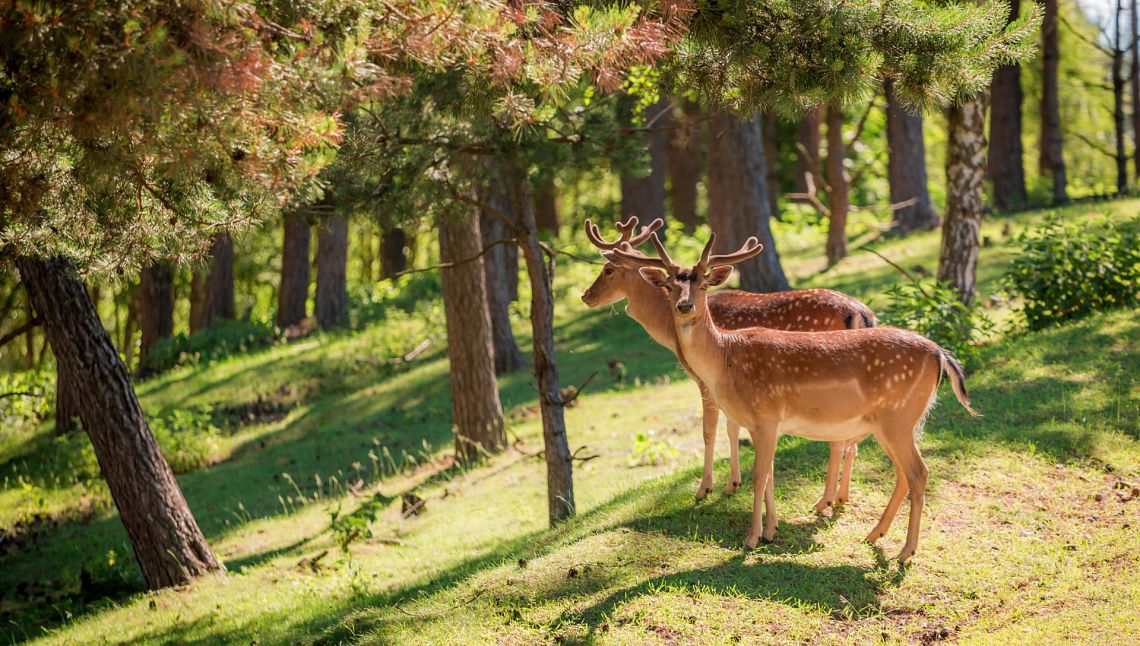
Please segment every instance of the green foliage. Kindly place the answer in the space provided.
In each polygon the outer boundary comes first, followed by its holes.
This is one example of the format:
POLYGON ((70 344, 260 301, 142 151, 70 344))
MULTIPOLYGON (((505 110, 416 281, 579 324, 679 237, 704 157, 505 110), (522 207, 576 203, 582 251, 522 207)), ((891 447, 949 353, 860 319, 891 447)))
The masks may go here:
POLYGON ((159 340, 147 357, 147 367, 154 372, 162 372, 176 367, 202 364, 270 345, 278 339, 276 328, 269 321, 236 319, 217 322, 204 329, 189 335, 180 333, 167 339, 159 340))
POLYGON ((55 373, 47 371, 0 372, 0 428, 10 429, 33 423, 46 418, 53 411, 55 373))
POLYGON ((880 323, 919 332, 944 348, 953 351, 966 366, 977 367, 981 355, 977 344, 993 332, 995 326, 976 301, 971 304, 965 304, 958 300, 957 291, 948 285, 934 281, 912 281, 893 285, 885 292, 888 300, 887 306, 879 310, 880 323))
POLYGON ((628 465, 632 467, 661 465, 671 461, 679 455, 679 450, 670 440, 657 438, 653 430, 640 431, 635 435, 633 445, 628 458, 628 465))
POLYGON ((1125 307, 1134 307, 1140 304, 1140 217, 1118 224, 1110 220, 1075 221, 1052 214, 1032 232, 1024 232, 1015 239, 1021 250, 1012 260, 1004 280, 1011 293, 1023 299, 1022 310, 1029 328, 1037 330, 1081 318, 1095 311, 1125 307))
POLYGON ((151 429, 168 464, 176 474, 190 471, 211 463, 218 450, 221 432, 213 423, 213 417, 208 407, 180 408, 149 420, 151 429))

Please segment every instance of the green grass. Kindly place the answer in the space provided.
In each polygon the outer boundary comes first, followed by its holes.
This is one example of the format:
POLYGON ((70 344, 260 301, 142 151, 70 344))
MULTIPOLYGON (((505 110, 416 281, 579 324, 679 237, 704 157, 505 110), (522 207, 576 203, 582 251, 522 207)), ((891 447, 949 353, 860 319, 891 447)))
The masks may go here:
MULTIPOLYGON (((920 443, 932 473, 918 554, 904 570, 883 557, 897 552, 906 530, 898 521, 878 551, 859 542, 876 520, 893 486, 893 469, 873 441, 864 443, 853 475, 852 502, 831 518, 811 512, 825 475, 826 445, 783 437, 777 455, 778 542, 747 554, 741 548, 751 509, 750 488, 730 497, 719 493, 728 465, 718 461, 718 492, 699 504, 693 498, 700 475, 698 393, 667 354, 620 312, 586 310, 577 299, 596 268, 561 259, 558 272, 560 369, 565 383, 580 383, 595 370, 600 373, 567 416, 571 448, 600 456, 575 466, 578 517, 554 530, 547 529, 543 464, 512 449, 469 472, 451 466, 447 363, 437 325, 428 317, 409 316, 353 334, 321 336, 166 375, 139 387, 150 413, 197 405, 237 406, 268 396, 289 409, 284 419, 226 430, 211 466, 178 476, 190 506, 230 574, 159 593, 143 593, 126 539, 101 485, 70 481, 50 467, 50 429, 41 427, 0 444, 0 528, 37 513, 65 521, 49 526, 0 560, 0 595, 1 640, 53 643, 428 643, 839 641, 1138 641, 1140 538, 1140 497, 1120 503, 1116 483, 1140 486, 1140 325, 1135 312, 1106 313, 1056 330, 1033 334, 1010 333, 985 348, 982 368, 969 379, 974 402, 986 417, 970 419, 945 390, 920 443), (379 510, 369 539, 342 551, 329 527, 331 516, 374 506, 379 510), (665 464, 629 467, 635 434, 644 429, 679 449, 665 464), (428 501, 423 514, 403 519, 399 495, 411 490, 428 501), (424 338, 434 340, 430 351, 410 364, 389 364, 424 338), (627 381, 615 384, 605 363, 612 358, 626 363, 627 381)), ((899 277, 880 260, 860 251, 823 273, 818 233, 778 233, 786 266, 799 285, 838 287, 870 300, 899 277)), ((521 448, 533 453, 542 445, 531 376, 516 374, 502 380, 504 405, 521 448)), ((1009 252, 1000 244, 1006 220, 1014 233, 1041 216, 1030 212, 987 222, 979 272, 983 299, 992 294, 1009 252)), ((901 265, 935 268, 938 233, 874 245, 901 265)), ((1132 214, 1140 202, 1124 201, 1069 209, 1074 218, 1093 209, 1132 214)), ((520 346, 530 347, 520 315, 520 346)))

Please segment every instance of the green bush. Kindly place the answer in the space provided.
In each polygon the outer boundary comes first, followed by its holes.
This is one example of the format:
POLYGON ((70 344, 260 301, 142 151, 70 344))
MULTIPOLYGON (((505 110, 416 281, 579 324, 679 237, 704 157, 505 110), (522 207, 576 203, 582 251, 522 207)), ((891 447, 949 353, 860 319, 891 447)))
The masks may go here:
POLYGON ((1022 248, 1011 262, 1003 281, 1009 293, 1024 300, 1022 307, 1029 329, 1037 330, 1081 318, 1095 311, 1140 305, 1140 217, 1118 225, 1103 219, 1064 220, 1054 213, 1032 232, 1023 233, 1015 240, 1022 248))
POLYGON ((954 353, 967 366, 975 365, 980 353, 976 344, 993 330, 994 324, 976 303, 968 305, 957 299, 957 291, 947 284, 929 281, 924 284, 917 281, 895 285, 885 292, 889 303, 878 312, 881 323, 915 331, 954 353))
POLYGON ((35 423, 48 417, 54 409, 54 388, 55 374, 51 371, 0 372, 0 429, 12 429, 35 423))
POLYGON ((217 322, 204 329, 189 335, 181 334, 159 341, 147 357, 147 370, 153 373, 161 372, 177 367, 189 365, 199 365, 270 345, 278 339, 277 331, 271 322, 254 320, 230 320, 217 322))

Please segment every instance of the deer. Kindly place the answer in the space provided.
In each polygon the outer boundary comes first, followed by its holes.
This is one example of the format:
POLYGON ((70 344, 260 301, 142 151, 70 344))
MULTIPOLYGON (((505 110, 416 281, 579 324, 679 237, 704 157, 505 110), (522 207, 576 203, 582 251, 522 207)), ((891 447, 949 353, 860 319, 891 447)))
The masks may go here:
MULTIPOLYGON (((869 308, 858 300, 831 290, 817 289, 768 293, 753 293, 737 290, 723 289, 709 295, 708 306, 714 322, 722 328, 767 327, 787 330, 816 331, 874 327, 877 320, 869 308)), ((641 325, 656 342, 678 355, 678 346, 667 292, 643 281, 636 266, 617 257, 609 258, 595 280, 582 295, 583 303, 592 308, 627 300, 626 313, 641 325)), ((858 444, 830 443, 829 463, 823 494, 814 506, 818 514, 848 501, 851 475, 858 444)), ((719 421, 719 410, 704 384, 685 366, 690 377, 696 381, 701 394, 702 421, 704 448, 703 475, 695 497, 699 502, 712 492, 716 429, 719 421)), ((665 224, 660 217, 637 231, 638 217, 616 225, 620 235, 615 242, 605 242, 597 225, 587 219, 585 223, 587 238, 602 252, 611 252, 625 243, 636 249, 665 224)), ((738 450, 740 426, 728 417, 727 428, 730 450, 730 475, 723 492, 729 495, 734 494, 741 482, 738 450)))
POLYGON ((887 533, 905 496, 910 493, 910 512, 906 540, 896 559, 904 564, 917 550, 928 471, 916 441, 934 401, 944 373, 958 401, 973 416, 979 415, 970 405, 964 371, 952 354, 918 333, 891 327, 819 332, 791 332, 760 327, 726 330, 716 325, 709 310, 707 288, 723 284, 733 273, 733 266, 759 254, 764 248, 753 236, 735 253, 712 255, 715 234, 711 235, 696 264, 686 268, 675 263, 655 234, 651 238, 658 253, 656 259, 634 251, 628 242, 608 253, 638 266, 641 277, 654 287, 668 290, 679 355, 706 387, 720 408, 750 431, 755 449, 753 472, 753 517, 745 546, 750 549, 775 539, 777 524, 772 488, 775 446, 779 435, 788 434, 816 441, 850 442, 874 435, 896 468, 896 486, 880 519, 864 540, 873 545, 887 533), (768 512, 761 522, 761 493, 765 493, 768 512))

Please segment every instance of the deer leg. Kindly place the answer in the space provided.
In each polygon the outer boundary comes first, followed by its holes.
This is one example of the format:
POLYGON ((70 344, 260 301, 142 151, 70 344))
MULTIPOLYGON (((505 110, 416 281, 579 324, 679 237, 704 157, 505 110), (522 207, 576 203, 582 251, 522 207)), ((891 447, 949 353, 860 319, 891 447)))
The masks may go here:
POLYGON ((853 464, 858 452, 859 439, 849 441, 846 447, 844 453, 843 467, 837 499, 837 504, 845 504, 850 498, 849 491, 853 464))
POLYGON ((774 461, 770 464, 769 473, 765 487, 765 519, 763 537, 766 542, 771 542, 774 540, 777 527, 777 517, 775 508, 774 489, 774 461))
MULTIPOLYGON (((754 497, 751 530, 745 542, 745 546, 750 549, 755 548, 762 538, 761 527, 763 506, 767 497, 766 492, 772 473, 773 460, 776 444, 777 434, 770 429, 759 429, 754 426, 750 429, 755 450, 753 469, 753 491, 754 497)), ((776 520, 773 497, 769 517, 766 523, 763 538, 767 541, 774 539, 776 520)))
POLYGON ((838 441, 829 443, 829 458, 827 474, 825 482, 824 492, 822 496, 815 505, 816 513, 821 513, 829 507, 836 503, 836 490, 839 473, 840 465, 843 459, 845 442, 838 441))
POLYGON ((921 516, 924 504, 925 490, 928 478, 928 470, 916 445, 911 442, 909 449, 905 453, 905 464, 904 469, 910 491, 910 514, 906 541, 898 556, 898 560, 901 564, 916 553, 920 530, 921 516))
POLYGON ((741 483, 741 478, 739 458, 739 440, 740 426, 733 419, 727 418, 727 432, 730 450, 730 472, 729 479, 725 486, 724 493, 730 495, 735 493, 741 483))
POLYGON ((708 390, 703 383, 699 383, 702 401, 702 424, 704 448, 704 459, 702 479, 696 495, 698 501, 702 500, 712 491, 713 483, 713 470, 716 432, 719 419, 719 409, 708 390))
POLYGON ((908 490, 906 475, 902 465, 896 457, 895 452, 891 446, 885 441, 879 441, 896 467, 896 487, 878 523, 865 538, 866 542, 873 544, 887 533, 900 505, 908 490))

